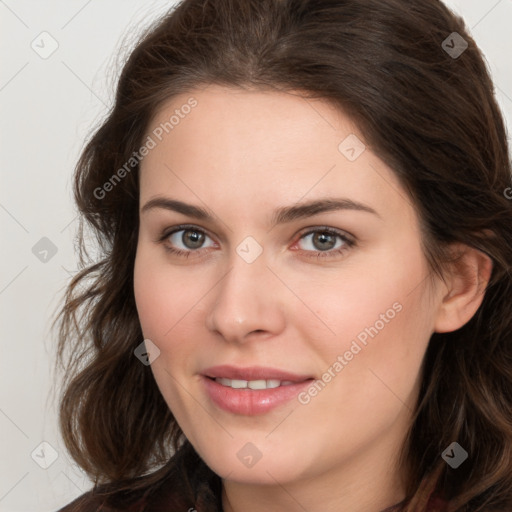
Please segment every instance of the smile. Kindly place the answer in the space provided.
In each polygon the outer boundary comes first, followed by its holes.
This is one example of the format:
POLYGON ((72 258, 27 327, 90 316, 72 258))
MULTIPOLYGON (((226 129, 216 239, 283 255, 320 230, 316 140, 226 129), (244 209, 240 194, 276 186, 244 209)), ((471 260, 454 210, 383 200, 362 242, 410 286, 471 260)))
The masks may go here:
POLYGON ((235 389, 250 389, 254 390, 271 389, 276 388, 281 386, 285 386, 295 384, 291 381, 282 381, 274 379, 262 380, 251 380, 249 381, 245 380, 222 378, 215 378, 215 381, 221 385, 235 389))
POLYGON ((238 415, 251 416, 264 414, 295 399, 314 379, 309 379, 298 382, 284 381, 273 379, 246 380, 209 377, 202 375, 203 391, 210 403, 223 411, 238 415))

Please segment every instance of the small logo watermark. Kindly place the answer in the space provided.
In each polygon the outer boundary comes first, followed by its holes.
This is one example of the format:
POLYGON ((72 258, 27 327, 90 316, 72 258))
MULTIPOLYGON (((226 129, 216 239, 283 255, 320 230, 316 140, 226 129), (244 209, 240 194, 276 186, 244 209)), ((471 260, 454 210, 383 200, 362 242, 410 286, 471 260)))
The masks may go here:
POLYGON ((32 248, 32 252, 42 263, 46 263, 52 259, 58 251, 57 247, 51 240, 46 237, 42 237, 32 248))
POLYGON ((160 351, 156 344, 155 344, 149 339, 145 339, 142 343, 138 345, 134 351, 134 355, 146 366, 148 366, 154 362, 160 355, 160 351))
POLYGON ((454 59, 457 59, 468 47, 468 43, 458 32, 453 32, 443 41, 442 46, 443 50, 454 59))
POLYGON ((39 56, 41 58, 46 60, 58 49, 59 45, 56 39, 52 35, 45 31, 42 31, 31 43, 31 47, 39 56))
POLYGON ((237 457, 246 467, 251 468, 262 458, 262 452, 252 443, 248 441, 237 453, 237 457))
POLYGON ((58 453, 49 442, 43 441, 31 452, 31 458, 43 469, 48 469, 58 458, 58 453))
POLYGON ((443 451, 442 456, 443 460, 454 469, 456 469, 468 458, 468 454, 457 442, 453 442, 443 451))
POLYGON ((356 160, 366 149, 365 144, 354 134, 350 134, 339 144, 338 148, 339 152, 345 156, 348 160, 352 162, 356 160))
POLYGON ((262 254, 263 250, 262 246, 251 236, 248 236, 237 246, 236 251, 241 258, 249 264, 253 262, 262 254))

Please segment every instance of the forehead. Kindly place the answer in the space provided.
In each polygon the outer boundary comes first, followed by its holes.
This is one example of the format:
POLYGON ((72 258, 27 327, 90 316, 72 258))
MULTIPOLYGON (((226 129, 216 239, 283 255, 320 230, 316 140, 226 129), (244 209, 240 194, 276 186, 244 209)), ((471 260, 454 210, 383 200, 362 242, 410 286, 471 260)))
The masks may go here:
MULTIPOLYGON (((241 153, 248 154, 252 148, 264 147, 266 151, 261 156, 266 158, 270 155, 284 154, 295 143, 310 140, 309 146, 316 146, 316 153, 324 152, 329 146, 334 155, 337 147, 338 132, 350 134, 357 131, 355 125, 337 109, 325 100, 317 99, 307 99, 297 92, 286 92, 245 90, 211 85, 203 89, 199 89, 173 97, 160 107, 150 123, 148 132, 155 132, 157 138, 172 138, 171 144, 178 145, 196 143, 196 155, 202 148, 210 154, 216 150, 216 146, 202 146, 201 141, 216 141, 223 144, 218 148, 220 153, 228 142, 231 155, 236 155, 234 151, 238 147, 241 153), (318 147, 319 139, 325 142, 318 147), (280 134, 276 140, 276 133, 280 134)), ((299 148, 293 146, 293 151, 297 152, 299 148)))
POLYGON ((150 123, 146 135, 154 140, 155 146, 141 162, 141 196, 146 199, 165 193, 199 198, 230 197, 231 202, 243 207, 259 198, 260 205, 273 203, 278 204, 298 202, 303 196, 312 199, 334 192, 389 208, 407 208, 404 191, 397 193, 401 188, 393 172, 366 147, 363 136, 349 117, 325 100, 307 99, 298 93, 249 91, 212 85, 173 97, 160 108, 150 123))

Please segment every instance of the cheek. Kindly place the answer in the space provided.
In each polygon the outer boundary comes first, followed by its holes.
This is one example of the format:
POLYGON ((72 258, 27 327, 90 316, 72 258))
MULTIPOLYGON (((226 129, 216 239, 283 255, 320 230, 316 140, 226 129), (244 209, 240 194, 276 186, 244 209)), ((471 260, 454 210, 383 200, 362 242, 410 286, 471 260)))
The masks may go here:
POLYGON ((174 306, 170 294, 165 293, 165 286, 159 274, 144 257, 143 253, 138 253, 135 261, 134 274, 134 292, 137 310, 144 337, 153 340, 159 339, 164 332, 170 328, 166 315, 162 314, 166 311, 173 311, 174 306))
MULTIPOLYGON (((340 386, 360 396, 374 395, 383 398, 388 394, 393 398, 387 386, 406 398, 414 387, 425 351, 432 332, 432 307, 428 299, 427 282, 428 268, 419 246, 409 250, 395 251, 391 257, 384 256, 362 264, 359 268, 349 268, 345 274, 332 277, 327 287, 325 283, 307 284, 298 292, 307 298, 311 308, 324 323, 323 332, 327 332, 326 325, 331 332, 324 336, 316 345, 315 351, 322 350, 322 358, 328 368, 338 363, 332 372, 343 376, 334 387, 340 386), (341 364, 337 356, 343 357, 341 364)), ((314 331, 309 327, 309 340, 314 331)), ((315 325, 322 325, 315 321, 315 325)))
POLYGON ((140 322, 145 338, 163 341, 168 338, 173 328, 186 314, 197 295, 196 287, 186 285, 186 280, 179 270, 173 270, 171 266, 165 263, 165 257, 155 251, 148 250, 142 245, 137 252, 134 268, 134 294, 140 322))
MULTIPOLYGON (((307 280, 295 280, 294 290, 299 297, 304 297, 311 311, 306 315, 298 317, 320 328, 325 335, 326 346, 332 350, 348 349, 351 340, 358 339, 364 346, 364 342, 376 338, 383 338, 386 332, 397 338, 401 329, 410 330, 406 320, 414 317, 419 328, 424 328, 421 318, 428 318, 431 312, 424 296, 425 283, 424 278, 429 272, 419 245, 410 246, 386 245, 368 255, 358 255, 358 258, 325 277, 312 277, 307 280)), ((293 282, 293 276, 289 276, 289 280, 293 282)))
POLYGON ((165 256, 153 250, 148 250, 143 245, 137 253, 134 268, 134 292, 137 310, 144 338, 152 341, 160 349, 160 354, 150 366, 165 398, 176 397, 178 393, 172 376, 195 373, 196 355, 201 352, 201 340, 204 340, 204 335, 198 335, 198 328, 201 324, 200 318, 203 299, 208 290, 208 283, 190 275, 181 267, 173 267, 166 261, 165 256))
POLYGON ((153 252, 141 247, 137 253, 134 268, 134 292, 137 310, 144 338, 152 341, 160 349, 160 355, 152 363, 150 367, 159 388, 170 409, 179 411, 182 407, 179 390, 174 378, 177 369, 185 371, 185 362, 190 360, 190 352, 194 351, 193 343, 182 343, 186 338, 182 331, 186 325, 187 313, 190 309, 196 295, 190 287, 182 286, 179 281, 179 272, 171 272, 170 266, 164 264, 153 252))

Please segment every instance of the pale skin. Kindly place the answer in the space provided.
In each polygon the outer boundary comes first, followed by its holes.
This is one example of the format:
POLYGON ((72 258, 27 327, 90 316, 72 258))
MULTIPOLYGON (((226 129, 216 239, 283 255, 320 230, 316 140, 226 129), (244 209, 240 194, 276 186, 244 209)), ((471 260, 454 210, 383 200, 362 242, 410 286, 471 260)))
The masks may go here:
POLYGON ((462 245, 462 265, 448 271, 444 281, 432 274, 422 251, 418 218, 411 201, 393 173, 369 148, 352 162, 337 148, 350 133, 365 141, 350 119, 323 100, 306 100, 298 94, 254 91, 211 86, 171 98, 155 115, 146 135, 194 96, 198 103, 149 153, 141 163, 140 206, 157 197, 170 198, 206 209, 213 217, 210 221, 158 207, 141 211, 138 245, 134 271, 136 303, 144 336, 162 351, 151 367, 159 389, 185 435, 212 470, 223 478, 223 507, 225 512, 323 511, 378 512, 405 498, 404 477, 397 461, 419 390, 421 364, 432 333, 454 331, 469 321, 481 303, 493 264, 486 255, 462 245), (209 400, 201 384, 200 372, 211 365, 268 366, 320 378, 365 328, 372 326, 397 302, 402 308, 306 406, 295 399, 263 415, 246 416, 221 410, 209 400), (352 208, 325 212, 271 226, 273 210, 326 198, 343 198, 366 205, 376 213, 352 208), (250 264, 237 253, 237 246, 250 235, 264 251, 250 264), (236 455, 248 441, 258 448, 263 457, 249 469, 236 455), (196 246, 190 232, 180 231, 160 243, 155 240, 183 223, 204 234, 203 243, 196 246), (328 227, 355 242, 352 246, 335 234, 320 242, 315 240, 328 227), (190 252, 188 258, 167 252, 165 246, 190 252))

